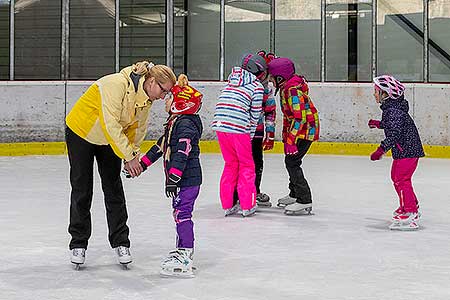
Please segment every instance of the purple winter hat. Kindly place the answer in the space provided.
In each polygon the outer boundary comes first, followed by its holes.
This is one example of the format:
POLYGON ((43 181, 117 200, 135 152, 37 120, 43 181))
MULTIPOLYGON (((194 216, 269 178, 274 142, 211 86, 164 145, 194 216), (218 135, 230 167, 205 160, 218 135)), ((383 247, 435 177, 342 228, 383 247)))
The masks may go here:
POLYGON ((281 58, 274 58, 268 65, 268 71, 272 77, 273 76, 278 81, 279 79, 288 80, 295 74, 295 66, 293 62, 289 58, 285 58, 279 57, 281 58))

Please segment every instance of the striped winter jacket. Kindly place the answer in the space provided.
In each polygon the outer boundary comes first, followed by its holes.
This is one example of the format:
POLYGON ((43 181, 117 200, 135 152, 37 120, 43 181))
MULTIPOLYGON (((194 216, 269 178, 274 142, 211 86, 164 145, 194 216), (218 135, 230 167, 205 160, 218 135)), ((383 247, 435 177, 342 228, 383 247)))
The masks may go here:
POLYGON ((308 95, 309 88, 305 79, 295 74, 289 81, 287 81, 280 95, 281 107, 283 114, 283 132, 282 136, 283 142, 292 145, 296 144, 299 139, 314 141, 319 140, 319 128, 320 130, 318 112, 313 103, 308 95))
POLYGON ((239 67, 234 67, 228 78, 228 83, 219 97, 215 110, 214 118, 212 124, 212 129, 216 131, 234 133, 249 133, 253 138, 261 113, 264 88, 255 75, 239 67))
POLYGON ((276 103, 274 95, 272 86, 269 85, 267 81, 263 83, 264 91, 262 105, 262 112, 255 132, 254 139, 260 139, 264 138, 265 133, 270 132, 275 133, 276 107, 276 103))

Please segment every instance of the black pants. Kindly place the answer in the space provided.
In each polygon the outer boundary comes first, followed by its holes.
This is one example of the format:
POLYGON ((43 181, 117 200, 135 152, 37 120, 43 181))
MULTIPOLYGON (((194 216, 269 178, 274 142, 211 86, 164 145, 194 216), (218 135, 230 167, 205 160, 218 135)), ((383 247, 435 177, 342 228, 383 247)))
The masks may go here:
MULTIPOLYGON (((260 192, 260 186, 262 178, 263 168, 263 151, 262 147, 263 141, 262 139, 255 138, 257 139, 252 139, 252 154, 255 166, 255 181, 256 191, 258 195, 260 192)), ((237 189, 235 189, 234 194, 234 204, 236 204, 239 198, 238 197, 237 189)))
POLYGON ((260 192, 260 186, 262 178, 263 168, 263 148, 262 150, 263 139, 261 138, 256 138, 252 140, 252 153, 255 166, 255 174, 256 172, 255 182, 256 190, 259 195, 260 192))
POLYGON ((109 145, 94 145, 81 138, 68 128, 66 128, 66 139, 70 168, 70 182, 72 187, 70 209, 70 222, 68 230, 72 237, 69 245, 69 249, 78 248, 87 248, 88 243, 91 233, 91 216, 90 211, 93 193, 93 172, 94 156, 97 162, 98 170, 100 175, 106 210, 106 214, 109 232, 109 240, 111 247, 125 246, 130 247, 129 234, 129 229, 126 223, 128 218, 124 193, 122 183, 120 176, 122 162, 120 158, 116 156, 112 149, 109 145))
POLYGON ((312 142, 307 140, 298 140, 297 144, 298 153, 294 155, 285 155, 285 163, 289 176, 289 182, 290 196, 297 199, 297 202, 304 204, 312 203, 312 197, 310 188, 307 181, 304 176, 303 171, 301 167, 303 157, 304 157, 311 146, 312 142))

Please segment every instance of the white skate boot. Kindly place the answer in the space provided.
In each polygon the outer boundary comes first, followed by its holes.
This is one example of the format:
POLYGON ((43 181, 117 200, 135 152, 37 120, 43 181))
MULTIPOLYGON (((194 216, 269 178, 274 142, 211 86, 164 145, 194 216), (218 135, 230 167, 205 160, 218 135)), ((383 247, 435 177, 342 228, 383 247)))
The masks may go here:
POLYGON ((238 213, 241 209, 240 204, 238 203, 236 203, 233 207, 225 210, 224 215, 225 217, 238 213))
POLYGON ((163 277, 170 277, 191 278, 195 277, 193 270, 193 248, 178 248, 168 253, 170 254, 161 262, 161 268, 160 275, 163 277))
POLYGON ((113 250, 115 251, 118 261, 124 268, 127 268, 128 264, 132 262, 132 257, 129 248, 124 246, 119 246, 113 250))
POLYGON ((85 254, 86 250, 83 248, 75 248, 71 250, 71 262, 75 265, 75 269, 78 270, 79 270, 80 266, 85 263, 85 254))
POLYGON ((288 205, 285 208, 285 214, 290 215, 307 214, 311 214, 312 208, 312 203, 304 204, 296 202, 295 203, 288 205))
POLYGON ((292 197, 288 195, 282 198, 278 199, 278 203, 277 206, 280 207, 286 207, 288 205, 295 203, 297 199, 292 197))
POLYGON ((242 215, 243 217, 247 217, 253 215, 254 215, 258 208, 258 205, 256 204, 251 208, 246 210, 242 210, 242 215))
POLYGON ((267 194, 263 193, 258 193, 256 197, 256 202, 258 205, 258 207, 267 208, 271 207, 272 205, 271 201, 270 203, 270 198, 267 194))
POLYGON ((389 229, 394 230, 406 231, 411 230, 417 230, 419 227, 418 220, 419 222, 419 217, 418 213, 415 213, 410 212, 406 213, 400 214, 394 217, 393 218, 392 223, 389 227, 389 229))

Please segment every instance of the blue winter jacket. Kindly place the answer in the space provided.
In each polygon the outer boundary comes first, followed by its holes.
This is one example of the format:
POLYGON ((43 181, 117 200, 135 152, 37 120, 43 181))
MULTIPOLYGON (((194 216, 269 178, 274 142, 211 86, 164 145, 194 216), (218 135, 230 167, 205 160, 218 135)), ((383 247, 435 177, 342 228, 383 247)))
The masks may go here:
POLYGON ((412 158, 425 156, 423 148, 418 131, 413 120, 408 112, 409 108, 408 102, 403 96, 398 99, 388 99, 381 105, 382 113, 382 118, 380 126, 384 131, 386 138, 381 142, 381 146, 385 152, 386 152, 392 149, 392 155, 393 159, 412 158))
POLYGON ((170 173, 174 173, 180 176, 181 180, 177 184, 178 187, 200 186, 202 182, 202 172, 199 157, 200 153, 199 142, 203 129, 201 118, 197 115, 180 115, 178 116, 171 116, 165 126, 165 133, 151 149, 145 155, 149 161, 153 163, 162 156, 164 156, 164 168, 167 178, 170 173))

